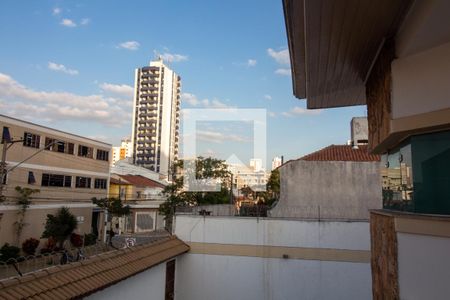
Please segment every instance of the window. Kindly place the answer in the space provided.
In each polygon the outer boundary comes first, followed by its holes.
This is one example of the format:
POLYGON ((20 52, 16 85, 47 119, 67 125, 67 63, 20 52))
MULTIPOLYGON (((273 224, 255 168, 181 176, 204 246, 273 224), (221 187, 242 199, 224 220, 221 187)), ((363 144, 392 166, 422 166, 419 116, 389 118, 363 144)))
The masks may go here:
POLYGON ((72 176, 61 175, 53 174, 49 174, 43 173, 42 176, 41 186, 60 187, 71 187, 71 182, 72 176))
POLYGON ((90 188, 91 186, 91 178, 87 177, 76 176, 76 188, 90 188))
POLYGON ((93 158, 93 148, 91 147, 86 146, 82 145, 79 145, 78 148, 78 156, 90 158, 93 158))
POLYGON ((28 147, 39 148, 40 142, 40 136, 38 135, 26 132, 25 131, 23 141, 23 145, 28 147))
POLYGON ((74 144, 59 140, 58 140, 51 138, 46 137, 45 142, 45 146, 46 150, 63 153, 70 154, 74 155, 74 144))
POLYGON ((96 178, 94 182, 94 187, 97 189, 106 189, 107 187, 107 179, 104 179, 96 178))
POLYGON ((1 181, 2 179, 2 184, 6 184, 7 178, 7 174, 6 173, 2 175, 3 177, 4 178, 0 178, 1 181))
POLYGON ((99 160, 108 161, 109 159, 109 151, 108 151, 97 149, 96 159, 99 160))
POLYGON ((36 181, 34 175, 32 171, 29 171, 28 174, 28 184, 34 184, 36 181))

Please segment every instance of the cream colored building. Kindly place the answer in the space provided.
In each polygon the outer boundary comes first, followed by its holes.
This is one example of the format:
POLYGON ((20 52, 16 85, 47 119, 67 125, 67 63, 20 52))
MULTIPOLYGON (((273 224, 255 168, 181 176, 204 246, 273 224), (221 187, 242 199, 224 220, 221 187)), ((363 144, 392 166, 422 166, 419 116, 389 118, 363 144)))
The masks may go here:
POLYGON ((133 146, 133 162, 138 165, 159 173, 167 177, 170 166, 178 157, 179 145, 180 103, 180 96, 181 78, 173 71, 164 64, 162 60, 151 61, 149 66, 136 69, 135 76, 135 91, 132 140, 133 146))
POLYGON ((11 144, 6 153, 6 167, 7 173, 4 187, 2 192, 6 200, 0 204, 0 246, 7 242, 11 244, 20 245, 23 240, 30 238, 40 238, 44 229, 47 214, 55 213, 62 206, 68 207, 78 220, 78 234, 94 232, 102 236, 102 213, 92 204, 91 198, 95 197, 99 198, 107 197, 109 184, 109 161, 111 157, 111 145, 76 135, 9 117, 0 114, 0 128, 8 127, 11 139, 18 142, 11 144), (19 237, 15 224, 18 219, 18 209, 17 200, 19 195, 15 189, 17 186, 40 190, 32 196, 32 204, 26 209, 24 220, 25 225, 19 237))
POLYGON ((117 147, 112 147, 112 154, 111 165, 114 165, 117 161, 132 157, 133 149, 133 145, 131 139, 127 138, 121 140, 121 145, 117 147))

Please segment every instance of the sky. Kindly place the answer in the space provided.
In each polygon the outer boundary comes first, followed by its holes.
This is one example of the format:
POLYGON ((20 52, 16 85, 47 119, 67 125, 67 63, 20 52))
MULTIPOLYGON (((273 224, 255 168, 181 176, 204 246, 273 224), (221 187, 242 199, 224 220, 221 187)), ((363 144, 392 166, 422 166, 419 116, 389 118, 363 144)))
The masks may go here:
MULTIPOLYGON (((350 119, 355 116, 366 116, 366 106, 320 110, 305 110, 306 102, 293 96, 287 41, 281 0, 211 1, 152 0, 130 1, 83 0, 71 1, 42 0, 38 1, 1 0, 0 8, 0 113, 84 136, 119 145, 121 138, 131 136, 132 100, 135 68, 145 66, 159 54, 182 79, 182 108, 262 108, 267 110, 267 163, 275 156, 284 156, 285 160, 294 159, 332 144, 344 144, 350 137, 350 119)), ((247 123, 206 122, 197 126, 198 152, 224 159, 231 153, 237 154, 244 163, 252 157, 252 126, 247 123)))

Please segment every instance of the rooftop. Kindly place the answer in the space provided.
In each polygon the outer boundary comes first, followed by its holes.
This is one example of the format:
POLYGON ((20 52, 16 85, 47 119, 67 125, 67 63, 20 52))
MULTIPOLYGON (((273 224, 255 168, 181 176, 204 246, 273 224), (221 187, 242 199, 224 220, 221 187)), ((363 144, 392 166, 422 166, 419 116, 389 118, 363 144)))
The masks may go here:
POLYGON ((357 149, 350 145, 331 145, 329 146, 317 151, 299 158, 298 160, 312 161, 344 161, 365 162, 369 162, 373 161, 377 162, 381 160, 379 155, 369 154, 367 145, 359 145, 357 149))
POLYGON ((14 278, 0 281, 0 299, 64 299, 81 298, 100 290, 150 268, 169 259, 189 251, 189 246, 174 236, 173 236, 148 244, 109 252, 101 254, 83 261, 49 268, 28 274, 22 277, 14 278))
MULTIPOLYGON (((129 175, 117 175, 126 182, 120 182, 124 184, 128 183, 131 184, 135 186, 142 187, 163 188, 164 188, 164 185, 158 182, 140 175, 133 175, 127 174, 129 175)), ((118 182, 117 178, 113 183, 118 183, 118 182)))

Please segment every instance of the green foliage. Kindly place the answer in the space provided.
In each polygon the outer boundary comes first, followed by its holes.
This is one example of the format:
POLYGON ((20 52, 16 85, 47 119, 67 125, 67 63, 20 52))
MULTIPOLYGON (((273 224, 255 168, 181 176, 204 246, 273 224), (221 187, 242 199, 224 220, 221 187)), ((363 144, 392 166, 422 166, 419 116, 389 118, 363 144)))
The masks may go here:
POLYGON ((124 206, 122 201, 120 199, 116 198, 103 198, 99 199, 95 198, 92 198, 92 202, 98 206, 99 207, 105 209, 107 209, 109 214, 119 217, 130 214, 130 206, 128 205, 124 206))
POLYGON ((33 238, 29 238, 22 243, 22 249, 25 254, 30 255, 34 255, 38 246, 39 246, 40 242, 39 240, 33 238))
POLYGON ((262 200, 268 207, 272 206, 274 202, 279 200, 280 192, 280 176, 279 169, 276 169, 272 171, 270 176, 266 185, 266 191, 264 192, 255 192, 256 198, 262 200))
POLYGON ((93 245, 96 244, 97 240, 97 236, 95 234, 91 233, 89 234, 85 234, 84 237, 84 245, 87 246, 93 245))
POLYGON ((50 237, 54 238, 61 248, 62 248, 64 242, 72 233, 77 227, 77 221, 75 216, 70 212, 68 208, 62 207, 57 211, 56 215, 48 214, 46 222, 45 229, 42 235, 43 238, 50 238, 50 237))
POLYGON ((16 185, 15 189, 19 195, 18 197, 17 204, 20 206, 20 210, 18 212, 18 219, 15 223, 15 225, 17 244, 18 244, 24 227, 25 227, 26 223, 24 222, 25 216, 26 211, 31 203, 31 196, 36 193, 40 192, 40 190, 36 189, 24 188, 16 185))
POLYGON ((6 262, 7 261, 10 259, 17 259, 19 256, 20 250, 18 247, 9 245, 10 244, 6 243, 0 248, 0 261, 6 262))

